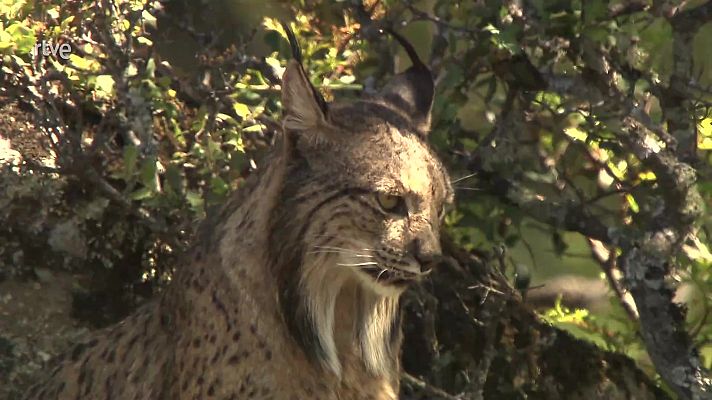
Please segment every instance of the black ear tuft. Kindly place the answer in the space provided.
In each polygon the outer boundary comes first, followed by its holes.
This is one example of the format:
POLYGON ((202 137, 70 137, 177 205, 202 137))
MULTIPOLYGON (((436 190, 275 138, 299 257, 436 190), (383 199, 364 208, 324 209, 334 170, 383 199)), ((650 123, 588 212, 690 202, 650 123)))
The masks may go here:
POLYGON ((280 23, 287 35, 289 43, 291 48, 292 56, 298 63, 302 64, 303 60, 302 59, 302 54, 301 49, 294 33, 291 29, 289 25, 283 21, 280 21, 280 23))
POLYGON ((420 59, 412 45, 407 39, 392 29, 390 28, 384 28, 384 31, 393 36, 406 51, 412 63, 412 67, 421 72, 426 73, 431 76, 430 70, 420 59))
MULTIPOLYGON (((289 25, 283 21, 279 21, 287 36, 291 50, 293 59, 298 63, 304 77, 307 77, 306 71, 304 70, 303 65, 302 52, 296 37, 289 25)), ((315 101, 316 101, 323 114, 326 115, 328 110, 327 104, 320 92, 309 83, 310 88, 315 101)))
POLYGON ((434 81, 430 69, 421 61, 412 45, 401 35, 389 28, 383 29, 397 40, 406 51, 413 65, 402 73, 395 76, 382 92, 382 97, 388 102, 410 116, 411 120, 422 133, 427 134, 430 127, 430 116, 434 94, 434 81))

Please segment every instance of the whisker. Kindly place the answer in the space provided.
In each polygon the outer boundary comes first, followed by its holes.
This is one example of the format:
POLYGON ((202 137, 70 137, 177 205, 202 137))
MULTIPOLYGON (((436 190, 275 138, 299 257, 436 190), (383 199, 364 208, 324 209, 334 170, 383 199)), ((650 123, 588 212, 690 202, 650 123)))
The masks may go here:
POLYGON ((467 187, 462 187, 454 186, 454 189, 457 190, 461 190, 478 191, 482 191, 485 190, 481 188, 467 187))
POLYGON ((343 254, 351 257, 368 258, 372 258, 375 256, 364 254, 350 253, 342 252, 344 251, 332 250, 317 250, 313 251, 307 252, 307 254, 343 254))
POLYGON ((311 247, 317 250, 309 252, 310 254, 322 252, 325 253, 335 253, 348 255, 358 257, 374 257, 371 255, 361 253, 361 251, 371 252, 375 250, 365 248, 358 250, 334 246, 322 246, 316 245, 311 247))
POLYGON ((358 254, 356 250, 345 248, 333 246, 313 246, 313 248, 318 249, 337 251, 341 252, 358 254))
POLYGON ((450 182, 453 185, 464 180, 468 179, 477 175, 477 172, 470 174, 456 179, 450 182))
POLYGON ((315 239, 327 237, 333 239, 342 239, 339 237, 333 235, 335 234, 330 234, 326 233, 328 234, 320 234, 310 235, 305 238, 310 239, 315 239))
POLYGON ((374 262, 364 262, 362 263, 340 263, 336 264, 339 266, 356 267, 363 267, 371 265, 378 265, 378 263, 374 262))
POLYGON ((382 269, 382 271, 378 274, 376 278, 376 282, 378 282, 381 276, 386 272, 387 272, 387 269, 382 269))

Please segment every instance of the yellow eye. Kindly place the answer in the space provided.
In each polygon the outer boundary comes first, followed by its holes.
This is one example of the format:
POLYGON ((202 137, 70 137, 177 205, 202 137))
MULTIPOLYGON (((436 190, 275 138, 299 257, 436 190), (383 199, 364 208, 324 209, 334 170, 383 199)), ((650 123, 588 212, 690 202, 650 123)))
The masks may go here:
POLYGON ((376 197, 379 204, 383 210, 391 212, 396 210, 402 203, 402 197, 382 192, 378 192, 376 197))

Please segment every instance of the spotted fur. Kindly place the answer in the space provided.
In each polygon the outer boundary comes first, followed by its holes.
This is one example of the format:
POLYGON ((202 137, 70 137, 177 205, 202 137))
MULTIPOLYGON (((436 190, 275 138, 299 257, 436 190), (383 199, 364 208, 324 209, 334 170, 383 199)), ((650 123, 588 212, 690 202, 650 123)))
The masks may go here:
POLYGON ((426 142, 433 90, 421 98, 413 77, 431 79, 428 71, 410 71, 396 77, 379 96, 358 101, 327 104, 320 102, 299 63, 291 60, 283 77, 284 133, 271 155, 221 212, 203 224, 201 238, 165 293, 130 317, 70 351, 46 380, 31 390, 25 399, 137 399, 214 399, 376 399, 397 399, 399 387, 401 330, 398 297, 408 285, 424 276, 440 252, 439 236, 441 208, 453 199, 448 175, 426 142), (397 197, 396 206, 386 210, 379 201, 379 193, 397 197))

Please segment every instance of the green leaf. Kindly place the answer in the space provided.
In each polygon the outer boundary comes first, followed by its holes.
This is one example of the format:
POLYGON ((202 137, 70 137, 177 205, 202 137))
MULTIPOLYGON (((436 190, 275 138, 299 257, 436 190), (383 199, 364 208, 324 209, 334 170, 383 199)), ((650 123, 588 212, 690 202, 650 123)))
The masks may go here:
POLYGON ((466 151, 473 151, 478 147, 478 143, 474 140, 470 138, 459 138, 460 142, 462 143, 463 147, 466 151))
POLYGON ((200 131, 204 129, 209 118, 207 109, 205 106, 201 106, 198 110, 198 112, 192 123, 191 129, 195 131, 200 131))
POLYGON ((125 180, 129 180, 134 174, 136 170, 136 165, 138 158, 138 148, 133 145, 126 145, 123 150, 123 176, 125 180))
POLYGON ((186 199, 191 206, 194 210, 202 209, 204 201, 200 193, 193 191, 188 190, 186 194, 186 199))
POLYGON ((341 76, 339 79, 340 82, 346 84, 351 84, 355 82, 356 78, 355 76, 351 75, 343 75, 345 76, 341 76))
POLYGON ((611 33, 606 28, 599 26, 590 26, 583 29, 582 35, 592 40, 592 41, 605 44, 609 38, 612 38, 611 33))
POLYGON ((153 45, 153 41, 148 38, 144 36, 140 36, 136 39, 139 44, 140 44, 148 46, 152 46, 153 45))
POLYGON ((56 8, 50 8, 46 10, 47 15, 51 18, 55 19, 59 18, 59 10, 56 8))
POLYGON ((157 20, 155 16, 154 16, 146 10, 143 10, 141 16, 143 23, 150 27, 154 29, 157 27, 157 20))
POLYGON ((148 158, 143 161, 141 166, 140 177, 140 182, 145 186, 153 191, 157 190, 156 176, 157 170, 157 161, 153 158, 148 158))
POLYGON ((625 197, 631 209, 634 213, 638 213, 639 211, 639 207, 637 202, 635 199, 631 194, 627 193, 625 197))
POLYGON ((166 176, 166 188, 176 193, 183 193, 184 189, 184 182, 180 167, 174 164, 169 164, 166 169, 165 178, 166 176))
POLYGON ((263 126, 259 124, 256 124, 242 129, 243 132, 257 132, 259 133, 263 131, 263 126))
POLYGON ((240 152, 244 152, 244 144, 241 136, 238 132, 234 131, 227 131, 227 136, 230 138, 223 143, 225 144, 234 146, 236 150, 240 152))
POLYGON ((156 67, 154 58, 150 58, 147 62, 146 67, 146 75, 151 78, 155 77, 155 71, 156 67))
POLYGON ((28 5, 28 1, 22 0, 4 0, 0 2, 0 16, 4 16, 9 20, 18 18, 24 7, 28 5))
POLYGON ((266 57, 265 59, 265 63, 275 70, 282 70, 284 69, 278 59, 273 57, 266 57))
POLYGON ((221 144, 209 137, 207 141, 207 151, 206 155, 209 161, 213 162, 217 160, 221 160, 225 157, 224 153, 221 148, 221 144))
POLYGON ((607 15, 608 11, 608 1, 600 0, 586 0, 582 2, 583 4, 583 13, 584 19, 586 23, 591 23, 603 18, 607 15))
POLYGON ((69 29, 71 23, 74 21, 75 17, 76 16, 70 16, 61 21, 60 25, 60 29, 63 31, 65 31, 69 29))
POLYGON ((568 136, 572 138, 580 141, 584 141, 586 140, 588 136, 586 132, 582 130, 577 127, 568 127, 564 129, 564 133, 568 136))
POLYGON ((115 83, 113 77, 110 75, 99 75, 96 76, 94 85, 96 93, 99 97, 104 98, 113 96, 115 83))
POLYGON ((143 200, 152 197, 154 193, 154 191, 149 188, 145 187, 137 190, 132 193, 131 193, 129 197, 133 200, 143 200))
POLYGON ((536 101, 548 105, 549 107, 556 108, 561 105, 561 98, 558 94, 554 92, 549 92, 543 91, 538 93, 536 97, 536 101))
POLYGON ((20 22, 16 22, 9 25, 5 30, 12 38, 15 50, 20 54, 29 54, 33 49, 36 42, 36 38, 33 30, 29 28, 20 22))
POLYGON ((233 103, 233 108, 236 113, 240 118, 244 120, 245 118, 251 114, 249 107, 247 105, 240 103, 233 103))
POLYGON ((70 54, 69 59, 70 63, 75 67, 81 70, 90 71, 95 71, 98 66, 96 62, 79 56, 75 54, 70 54))
POLYGON ((211 191, 215 194, 221 196, 222 196, 228 193, 229 189, 229 188, 226 182, 221 178, 217 176, 211 179, 211 191))
POLYGON ((216 119, 219 121, 227 123, 233 125, 239 125, 239 123, 231 116, 227 114, 222 113, 218 113, 217 115, 216 113, 216 119))

